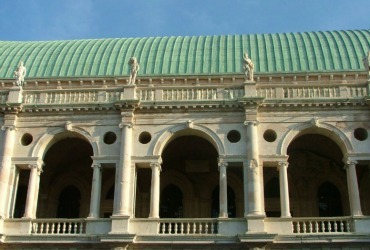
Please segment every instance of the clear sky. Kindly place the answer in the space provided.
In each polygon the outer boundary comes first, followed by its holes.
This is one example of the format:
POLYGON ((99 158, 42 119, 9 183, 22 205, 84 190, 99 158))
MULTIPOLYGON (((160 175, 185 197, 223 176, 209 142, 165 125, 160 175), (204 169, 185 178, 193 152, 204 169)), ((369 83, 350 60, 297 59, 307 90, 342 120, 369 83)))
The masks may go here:
POLYGON ((370 0, 0 0, 0 40, 55 40, 101 38, 117 38, 163 36, 221 35, 234 34, 250 34, 292 32, 343 30, 354 29, 370 29, 370 0))

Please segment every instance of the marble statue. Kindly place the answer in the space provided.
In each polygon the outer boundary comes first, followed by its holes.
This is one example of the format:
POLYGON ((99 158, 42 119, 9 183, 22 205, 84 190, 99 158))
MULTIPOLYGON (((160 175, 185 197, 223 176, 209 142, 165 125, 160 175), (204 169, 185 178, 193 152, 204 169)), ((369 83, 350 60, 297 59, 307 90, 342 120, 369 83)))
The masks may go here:
POLYGON ((368 75, 368 79, 370 79, 370 51, 369 49, 367 56, 363 59, 364 67, 365 65, 365 70, 367 71, 368 75))
POLYGON ((130 69, 130 75, 128 84, 135 84, 137 73, 139 69, 139 67, 140 67, 136 57, 131 57, 129 61, 130 69))
POLYGON ((26 73, 26 68, 23 64, 23 62, 22 60, 14 73, 15 78, 17 86, 22 86, 24 82, 24 80, 26 73))
POLYGON ((243 67, 245 74, 245 80, 248 81, 253 81, 254 75, 254 65, 251 59, 249 58, 248 53, 244 53, 243 60, 243 67))

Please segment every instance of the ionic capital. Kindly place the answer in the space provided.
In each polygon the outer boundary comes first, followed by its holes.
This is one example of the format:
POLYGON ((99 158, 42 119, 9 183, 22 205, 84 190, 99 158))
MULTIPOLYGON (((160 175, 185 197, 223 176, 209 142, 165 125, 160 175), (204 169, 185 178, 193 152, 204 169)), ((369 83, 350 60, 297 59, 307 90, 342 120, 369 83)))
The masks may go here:
POLYGON ((3 125, 2 127, 1 125, 1 130, 6 131, 4 130, 14 131, 12 130, 16 131, 17 130, 15 126, 16 125, 3 125))
POLYGON ((345 163, 345 168, 348 168, 353 166, 354 167, 359 163, 355 160, 347 160, 345 163))
POLYGON ((218 169, 219 171, 222 167, 226 167, 225 168, 228 166, 228 163, 224 161, 219 161, 218 165, 218 169))
POLYGON ((259 122, 257 121, 244 121, 244 125, 247 126, 258 126, 259 124, 259 122))
POLYGON ((278 163, 278 167, 277 168, 279 171, 284 168, 288 168, 288 162, 286 161, 281 161, 279 162, 278 163))
POLYGON ((130 129, 133 128, 133 124, 131 122, 127 123, 122 122, 119 124, 119 128, 122 128, 120 129, 125 128, 126 128, 126 127, 130 129))
POLYGON ((100 170, 101 168, 101 164, 99 163, 94 163, 90 166, 94 169, 97 168, 100 170))
POLYGON ((156 168, 160 171, 162 171, 161 164, 158 162, 154 162, 150 163, 150 166, 152 170, 155 170, 156 168))
POLYGON ((42 166, 37 164, 29 164, 28 167, 31 171, 36 170, 39 176, 43 171, 42 170, 42 166))

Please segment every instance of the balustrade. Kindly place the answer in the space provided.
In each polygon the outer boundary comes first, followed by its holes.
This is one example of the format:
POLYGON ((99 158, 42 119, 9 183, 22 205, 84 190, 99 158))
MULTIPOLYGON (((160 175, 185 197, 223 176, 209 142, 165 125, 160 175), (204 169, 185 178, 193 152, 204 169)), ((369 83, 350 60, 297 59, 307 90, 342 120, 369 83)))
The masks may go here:
POLYGON ((301 234, 324 233, 348 233, 353 231, 351 224, 350 218, 340 217, 342 218, 296 218, 292 219, 293 227, 293 233, 297 234, 301 234))
POLYGON ((32 221, 32 233, 35 234, 45 234, 47 235, 52 234, 50 235, 57 234, 85 234, 86 232, 86 222, 83 220, 74 219, 56 220, 51 219, 45 220, 38 219, 32 221))
POLYGON ((158 234, 165 235, 199 235, 203 234, 207 235, 218 234, 218 224, 217 220, 181 220, 177 219, 169 220, 162 220, 158 223, 158 234))

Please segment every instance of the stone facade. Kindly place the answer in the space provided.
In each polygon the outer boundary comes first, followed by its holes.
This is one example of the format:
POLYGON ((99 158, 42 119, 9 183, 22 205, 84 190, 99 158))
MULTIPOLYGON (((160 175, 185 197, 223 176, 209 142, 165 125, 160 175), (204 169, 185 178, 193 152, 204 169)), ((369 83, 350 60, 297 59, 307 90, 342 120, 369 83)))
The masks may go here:
MULTIPOLYGON (((369 179, 370 141, 368 137, 370 115, 369 110, 370 81, 360 59, 356 65, 353 58, 365 56, 370 43, 355 51, 342 46, 337 51, 348 51, 347 59, 336 57, 325 59, 327 69, 319 68, 322 64, 314 52, 306 51, 308 63, 316 61, 317 70, 264 71, 262 57, 249 53, 255 72, 244 73, 243 52, 230 45, 227 50, 239 55, 240 70, 233 72, 213 72, 211 66, 208 72, 197 72, 197 64, 208 65, 204 61, 198 62, 195 57, 188 60, 187 65, 195 64, 192 74, 157 74, 157 66, 165 72, 165 60, 151 64, 150 57, 135 57, 136 71, 129 73, 128 56, 125 60, 126 75, 92 75, 95 66, 91 66, 90 75, 75 75, 80 64, 76 62, 72 71, 73 58, 66 67, 69 54, 51 49, 51 43, 39 43, 23 62, 28 73, 21 85, 8 75, 17 67, 3 71, 0 93, 1 124, 0 209, 0 248, 15 249, 49 248, 110 249, 173 249, 318 248, 363 248, 370 244, 370 218, 369 179), (53 62, 45 51, 41 59, 28 59, 41 57, 43 48, 59 52, 68 73, 59 70, 59 76, 45 74, 49 67, 58 67, 58 59, 53 62), (44 71, 36 67, 38 61, 50 61, 44 71), (155 74, 146 73, 152 65, 155 74)), ((11 49, 3 49, 3 65, 22 54, 27 57, 28 46, 25 42, 23 51, 11 54, 11 49)), ((94 62, 109 67, 112 60, 102 60, 94 62)), ((175 54, 176 49, 168 45, 162 50, 175 54)), ((293 60, 281 52, 281 60, 293 60)), ((363 32, 368 43, 370 36, 369 30, 363 32)), ((179 52, 179 59, 172 55, 175 65, 182 58, 179 52)), ((187 54, 197 53, 189 46, 187 54)), ((297 59, 302 70, 304 60, 297 59)), ((88 47, 82 49, 89 58, 88 47)), ((226 60, 223 64, 236 64, 226 60)), ((316 49, 325 45, 323 41, 316 49)))

